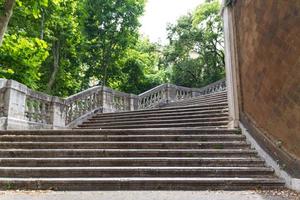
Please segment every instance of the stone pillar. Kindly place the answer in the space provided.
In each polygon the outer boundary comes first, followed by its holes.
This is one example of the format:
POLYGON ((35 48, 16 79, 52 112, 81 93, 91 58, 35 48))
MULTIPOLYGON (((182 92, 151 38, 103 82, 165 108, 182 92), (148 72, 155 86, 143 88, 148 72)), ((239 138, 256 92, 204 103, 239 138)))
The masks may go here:
POLYGON ((138 110, 138 103, 139 99, 137 95, 132 94, 131 93, 129 97, 130 105, 130 111, 138 110))
POLYGON ((201 95, 201 92, 200 94, 199 89, 195 88, 192 88, 192 97, 196 97, 201 95))
POLYGON ((178 99, 176 99, 177 94, 177 90, 176 86, 175 86, 171 84, 167 84, 166 87, 167 98, 166 99, 166 103, 172 102, 178 99))
MULTIPOLYGON (((24 85, 12 80, 6 80, 4 95, 4 108, 6 116, 6 121, 4 127, 4 129, 28 129, 28 126, 25 119, 26 100, 26 96, 28 88, 24 85)), ((3 87, 3 83, 2 81, 2 85, 3 87)))
POLYGON ((66 108, 64 102, 58 97, 53 97, 52 100, 52 120, 51 118, 53 129, 58 129, 65 128, 66 126, 66 114, 65 110, 66 108))
POLYGON ((113 103, 113 91, 111 89, 104 86, 103 85, 102 92, 102 97, 103 95, 102 99, 103 113, 112 112, 114 112, 113 103))
POLYGON ((5 79, 0 79, 0 130, 5 130, 6 128, 7 115, 7 111, 5 99, 6 86, 7 80, 5 79))
POLYGON ((225 8, 225 0, 223 0, 224 7, 222 12, 224 24, 225 47, 225 56, 227 89, 228 94, 229 110, 230 123, 229 126, 231 128, 235 128, 239 126, 239 113, 238 90, 238 66, 236 41, 236 37, 235 24, 234 15, 232 7, 226 6, 225 8))

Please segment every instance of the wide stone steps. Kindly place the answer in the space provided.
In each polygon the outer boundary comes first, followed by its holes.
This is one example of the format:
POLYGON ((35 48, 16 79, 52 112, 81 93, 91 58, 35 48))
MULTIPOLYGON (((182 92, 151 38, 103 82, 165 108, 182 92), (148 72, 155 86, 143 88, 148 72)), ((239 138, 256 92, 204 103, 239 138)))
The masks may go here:
POLYGON ((161 113, 170 114, 172 113, 179 114, 183 112, 192 111, 190 112, 197 111, 203 111, 216 110, 220 110, 224 109, 228 110, 228 106, 227 103, 219 103, 217 104, 212 104, 214 105, 209 104, 205 105, 192 105, 176 107, 160 108, 151 109, 143 110, 132 111, 128 111, 113 113, 100 113, 95 115, 94 117, 98 117, 98 116, 102 118, 105 117, 112 117, 121 116, 128 115, 126 116, 138 115, 142 115, 147 114, 145 115, 154 114, 159 114, 161 113))
POLYGON ((223 117, 199 118, 194 118, 170 119, 162 119, 146 120, 142 119, 144 118, 137 119, 134 121, 127 121, 117 122, 119 121, 103 122, 99 121, 87 122, 81 123, 83 124, 78 127, 96 127, 115 126, 126 126, 140 124, 144 124, 151 125, 149 124, 157 125, 157 126, 161 124, 172 123, 182 124, 187 123, 187 124, 194 123, 199 123, 204 122, 202 123, 217 122, 222 122, 226 121, 228 124, 228 116, 221 116, 223 117))
POLYGON ((230 177, 234 178, 241 177, 250 177, 257 178, 263 176, 273 178, 274 172, 272 169, 265 167, 0 167, 0 173, 2 177, 21 178, 46 178, 59 177, 64 178, 77 177, 75 178, 82 177, 82 178, 89 177, 93 178, 98 177, 124 177, 122 176, 131 177, 199 177, 230 177))
POLYGON ((200 119, 207 118, 228 117, 228 112, 221 112, 217 109, 216 112, 211 112, 207 113, 199 112, 201 113, 193 112, 182 113, 179 115, 146 115, 142 117, 140 115, 136 116, 130 116, 130 118, 124 116, 109 118, 103 118, 105 119, 99 118, 91 118, 84 122, 83 124, 85 124, 97 122, 105 123, 118 122, 125 122, 136 121, 140 119, 149 121, 162 120, 167 120, 186 119, 200 119))
POLYGON ((96 115, 93 117, 87 120, 88 121, 99 121, 97 120, 104 121, 109 121, 111 122, 117 120, 121 120, 125 121, 128 120, 130 121, 141 118, 145 119, 166 118, 177 118, 181 116, 184 118, 188 116, 192 116, 190 117, 197 115, 200 119, 201 117, 214 116, 227 115, 228 117, 228 111, 223 108, 221 109, 205 110, 195 111, 191 110, 178 113, 164 113, 166 112, 160 113, 149 113, 147 114, 143 113, 139 114, 139 113, 132 115, 128 115, 124 114, 124 115, 113 116, 102 114, 102 116, 98 116, 96 115))
POLYGON ((246 137, 242 135, 230 134, 222 134, 192 135, 184 135, 174 134, 172 135, 45 135, 22 135, 12 136, 8 135, 0 136, 0 141, 3 142, 77 142, 81 141, 85 142, 108 141, 126 141, 124 142, 130 141, 134 142, 135 141, 200 141, 198 142, 205 141, 244 141, 246 137))
POLYGON ((26 158, 0 158, 0 163, 1 167, 69 167, 102 166, 164 166, 187 166, 210 167, 265 167, 264 162, 259 158, 238 158, 240 157, 232 158, 217 157, 211 158, 187 157, 124 157, 102 158, 90 158, 86 157, 82 158, 33 158, 30 157, 26 158))
POLYGON ((211 98, 199 97, 195 97, 190 99, 180 100, 175 102, 171 102, 162 106, 163 107, 168 107, 173 106, 171 107, 178 106, 190 105, 201 104, 213 104, 218 103, 227 102, 227 95, 223 94, 219 94, 221 95, 210 97, 211 98))
POLYGON ((83 149, 95 149, 99 148, 118 149, 122 148, 131 149, 158 149, 156 148, 163 149, 178 149, 176 148, 182 149, 189 148, 187 149, 194 148, 205 149, 209 148, 214 149, 225 149, 223 148, 237 149, 251 147, 245 142, 241 141, 205 142, 178 141, 174 142, 167 141, 167 142, 150 141, 140 142, 133 141, 127 142, 121 141, 123 142, 0 142, 0 149, 10 148, 13 149, 39 149, 43 148, 50 149, 78 149, 76 148, 83 149))
POLYGON ((22 131, 18 130, 8 131, 0 131, 0 136, 5 136, 38 135, 49 136, 56 135, 69 135, 73 136, 84 135, 102 136, 119 135, 148 135, 158 134, 165 135, 172 135, 176 134, 185 135, 199 135, 228 134, 232 134, 241 135, 240 131, 235 129, 219 128, 215 127, 211 129, 201 128, 203 129, 185 128, 179 128, 157 129, 115 129, 109 130, 87 129, 65 130, 38 130, 22 131))
POLYGON ((56 157, 54 158, 83 157, 197 157, 208 158, 221 157, 232 158, 236 157, 247 158, 257 158, 257 153, 255 150, 247 149, 0 149, 0 158, 12 158, 17 157, 24 158, 28 157, 39 158, 56 157))
POLYGON ((190 98, 184 99, 180 99, 176 101, 174 101, 168 104, 175 104, 184 102, 188 103, 189 102, 198 102, 196 101, 205 102, 210 102, 216 99, 222 99, 226 101, 227 101, 227 91, 221 91, 223 92, 219 92, 212 94, 197 96, 190 98))
POLYGON ((189 105, 172 107, 133 111, 129 112, 109 113, 96 114, 96 115, 80 124, 77 128, 92 129, 136 129, 159 128, 181 128, 186 127, 205 128, 227 127, 228 123, 229 123, 227 101, 219 103, 207 104, 189 105))
POLYGON ((17 188, 36 189, 70 190, 138 190, 199 190, 238 190, 261 189, 277 189, 283 185, 282 181, 275 178, 227 178, 223 177, 219 178, 192 178, 186 177, 166 178, 156 177, 158 178, 137 177, 131 178, 127 177, 111 178, 29 178, 0 178, 0 189, 6 189, 8 188, 13 189, 17 188))
POLYGON ((200 127, 213 128, 218 127, 223 128, 227 127, 228 123, 228 119, 227 121, 219 121, 203 122, 199 122, 179 123, 169 123, 149 124, 142 124, 122 125, 115 125, 111 124, 105 125, 95 125, 91 126, 85 125, 79 125, 78 128, 91 129, 138 129, 157 128, 174 128, 179 127, 177 128, 188 127, 200 127))
POLYGON ((72 130, 0 131, 0 189, 43 189, 66 190, 216 190, 235 190, 265 188, 267 189, 284 187, 284 183, 274 175, 274 171, 265 165, 265 163, 251 147, 238 129, 227 129, 229 121, 226 91, 218 93, 170 103, 159 108, 144 110, 96 114, 72 130))
POLYGON ((176 102, 171 102, 167 104, 160 105, 159 107, 161 108, 165 108, 177 106, 184 106, 200 104, 204 105, 207 104, 215 104, 227 102, 227 96, 223 96, 225 97, 219 97, 213 98, 206 100, 197 99, 191 100, 180 100, 176 102))

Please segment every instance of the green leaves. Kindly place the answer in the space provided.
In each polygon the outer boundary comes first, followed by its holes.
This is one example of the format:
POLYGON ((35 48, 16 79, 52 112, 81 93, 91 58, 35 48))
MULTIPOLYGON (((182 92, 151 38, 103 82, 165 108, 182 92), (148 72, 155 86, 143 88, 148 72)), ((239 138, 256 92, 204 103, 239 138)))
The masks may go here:
POLYGON ((16 35, 15 33, 11 35, 6 35, 3 45, 0 49, 0 61, 1 59, 0 68, 0 77, 3 78, 13 79, 25 84, 34 89, 38 89, 38 82, 40 79, 41 74, 40 71, 40 67, 43 62, 47 57, 49 55, 47 49, 47 44, 43 41, 37 38, 30 38, 16 35))
POLYGON ((219 15, 220 5, 218 0, 211 1, 201 4, 192 14, 188 14, 180 18, 175 25, 168 26, 169 45, 165 47, 162 62, 169 68, 171 81, 176 84, 191 87, 200 87, 221 79, 224 75, 224 62, 222 21, 219 15))
POLYGON ((86 50, 90 52, 88 64, 89 68, 86 74, 87 79, 96 76, 101 84, 105 85, 110 82, 117 70, 115 69, 117 63, 124 55, 126 50, 134 45, 138 37, 138 29, 139 25, 138 17, 143 14, 144 0, 118 0, 114 1, 110 0, 86 0, 84 5, 85 9, 85 21, 84 28, 86 37, 91 45, 88 46, 86 50))

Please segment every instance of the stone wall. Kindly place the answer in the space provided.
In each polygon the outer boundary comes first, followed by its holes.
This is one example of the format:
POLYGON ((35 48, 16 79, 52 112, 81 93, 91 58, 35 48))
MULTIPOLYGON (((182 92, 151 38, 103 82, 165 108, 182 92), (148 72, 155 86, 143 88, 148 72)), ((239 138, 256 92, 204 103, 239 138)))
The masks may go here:
POLYGON ((262 136, 263 140, 268 140, 272 143, 270 147, 266 147, 269 151, 277 156, 283 152, 279 153, 278 149, 286 153, 290 158, 286 160, 299 163, 300 155, 300 0, 237 0, 233 8, 235 21, 239 72, 239 81, 240 115, 241 121, 247 124, 258 132, 262 136))

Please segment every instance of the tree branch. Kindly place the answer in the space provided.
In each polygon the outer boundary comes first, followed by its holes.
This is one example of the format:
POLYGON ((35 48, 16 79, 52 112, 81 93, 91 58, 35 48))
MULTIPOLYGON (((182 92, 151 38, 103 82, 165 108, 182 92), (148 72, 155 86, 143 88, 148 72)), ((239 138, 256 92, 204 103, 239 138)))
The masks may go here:
POLYGON ((9 21, 13 13, 13 8, 15 4, 15 0, 6 0, 4 4, 4 11, 2 16, 0 16, 0 46, 2 46, 2 44, 5 32, 6 32, 9 21))

